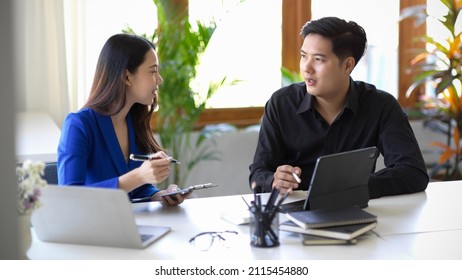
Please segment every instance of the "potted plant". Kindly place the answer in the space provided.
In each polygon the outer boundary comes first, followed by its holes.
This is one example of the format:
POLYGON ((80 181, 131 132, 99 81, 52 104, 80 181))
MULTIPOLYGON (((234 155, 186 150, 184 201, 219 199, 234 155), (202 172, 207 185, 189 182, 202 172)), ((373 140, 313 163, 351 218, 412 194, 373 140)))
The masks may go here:
MULTIPOLYGON (((159 89, 160 93, 158 100, 159 109, 154 115, 156 128, 162 145, 171 156, 179 160, 182 164, 172 166, 172 175, 159 186, 164 189, 167 185, 174 183, 182 186, 186 180, 190 172, 196 164, 203 160, 215 160, 219 159, 217 151, 213 147, 214 143, 211 137, 216 131, 212 129, 203 130, 193 134, 198 118, 206 108, 206 103, 219 87, 226 83, 226 77, 216 83, 210 83, 206 95, 193 90, 190 85, 196 76, 196 69, 212 35, 216 27, 213 22, 208 25, 198 22, 193 26, 189 23, 187 0, 182 8, 167 0, 152 0, 157 8, 158 27, 151 36, 141 35, 152 41, 155 45, 161 66, 160 71, 165 80, 159 89)), ((131 28, 127 27, 123 32, 135 33, 131 28)))
MULTIPOLYGON (((461 20, 462 0, 439 0, 445 7, 445 15, 438 20, 447 32, 446 40, 441 41, 429 36, 419 38, 427 43, 428 48, 421 50, 411 62, 410 70, 418 73, 407 92, 407 97, 419 86, 425 84, 434 87, 434 96, 427 95, 423 97, 418 106, 425 117, 424 126, 443 133, 448 137, 446 143, 436 142, 430 143, 442 150, 439 160, 430 171, 430 177, 446 180, 462 179, 462 173, 460 169, 462 150, 460 139, 462 129, 462 35, 461 20)), ((426 11, 427 5, 419 5, 402 10, 401 19, 412 17, 422 20, 429 16, 426 11)))
POLYGON ((31 244, 30 220, 33 211, 41 206, 40 198, 42 189, 47 186, 47 182, 43 179, 45 166, 43 162, 27 160, 20 165, 16 167, 18 198, 17 204, 19 215, 18 219, 20 248, 20 257, 23 259, 28 259, 26 254, 31 244))

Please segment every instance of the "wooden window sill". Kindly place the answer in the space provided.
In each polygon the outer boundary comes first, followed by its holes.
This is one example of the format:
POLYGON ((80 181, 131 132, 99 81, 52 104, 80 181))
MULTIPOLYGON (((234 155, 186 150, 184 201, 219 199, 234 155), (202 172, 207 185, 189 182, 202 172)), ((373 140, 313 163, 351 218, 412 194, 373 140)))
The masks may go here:
MULTIPOLYGON (((206 109, 201 115, 195 127, 198 130, 202 128, 207 125, 225 123, 233 125, 240 128, 252 125, 259 123, 264 111, 264 107, 245 107, 243 108, 224 108, 206 109)), ((154 131, 157 131, 157 114, 155 113, 152 117, 150 123, 151 126, 154 131)))

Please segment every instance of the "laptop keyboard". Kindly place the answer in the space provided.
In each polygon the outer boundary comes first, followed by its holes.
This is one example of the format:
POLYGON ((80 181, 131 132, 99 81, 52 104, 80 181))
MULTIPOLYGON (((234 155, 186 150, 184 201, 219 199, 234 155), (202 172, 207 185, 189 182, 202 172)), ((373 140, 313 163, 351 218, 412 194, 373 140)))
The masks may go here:
POLYGON ((141 241, 144 242, 152 237, 152 235, 146 234, 140 234, 141 241))
POLYGON ((283 213, 296 212, 305 210, 304 208, 305 200, 298 200, 300 201, 296 201, 284 204, 280 206, 280 212, 283 213))

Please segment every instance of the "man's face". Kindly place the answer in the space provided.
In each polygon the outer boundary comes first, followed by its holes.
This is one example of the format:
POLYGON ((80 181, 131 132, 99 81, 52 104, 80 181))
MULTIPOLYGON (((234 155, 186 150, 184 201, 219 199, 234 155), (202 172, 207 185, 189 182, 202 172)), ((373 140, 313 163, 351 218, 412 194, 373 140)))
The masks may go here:
POLYGON ((332 44, 330 40, 317 34, 310 34, 305 37, 301 48, 300 69, 305 81, 308 93, 317 97, 328 99, 335 96, 342 95, 346 93, 345 85, 349 86, 349 78, 352 68, 350 64, 352 58, 348 58, 341 62, 338 57, 332 52, 332 44))

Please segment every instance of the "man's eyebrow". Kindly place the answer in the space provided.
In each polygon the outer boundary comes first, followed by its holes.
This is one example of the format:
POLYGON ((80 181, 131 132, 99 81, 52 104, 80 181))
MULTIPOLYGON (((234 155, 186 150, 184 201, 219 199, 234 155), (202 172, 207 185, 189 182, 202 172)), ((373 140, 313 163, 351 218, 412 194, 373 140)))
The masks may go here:
MULTIPOLYGON (((327 57, 327 55, 323 53, 315 53, 311 55, 315 56, 326 57, 327 57)), ((307 54, 307 52, 306 52, 301 49, 300 52, 302 54, 307 54)))

